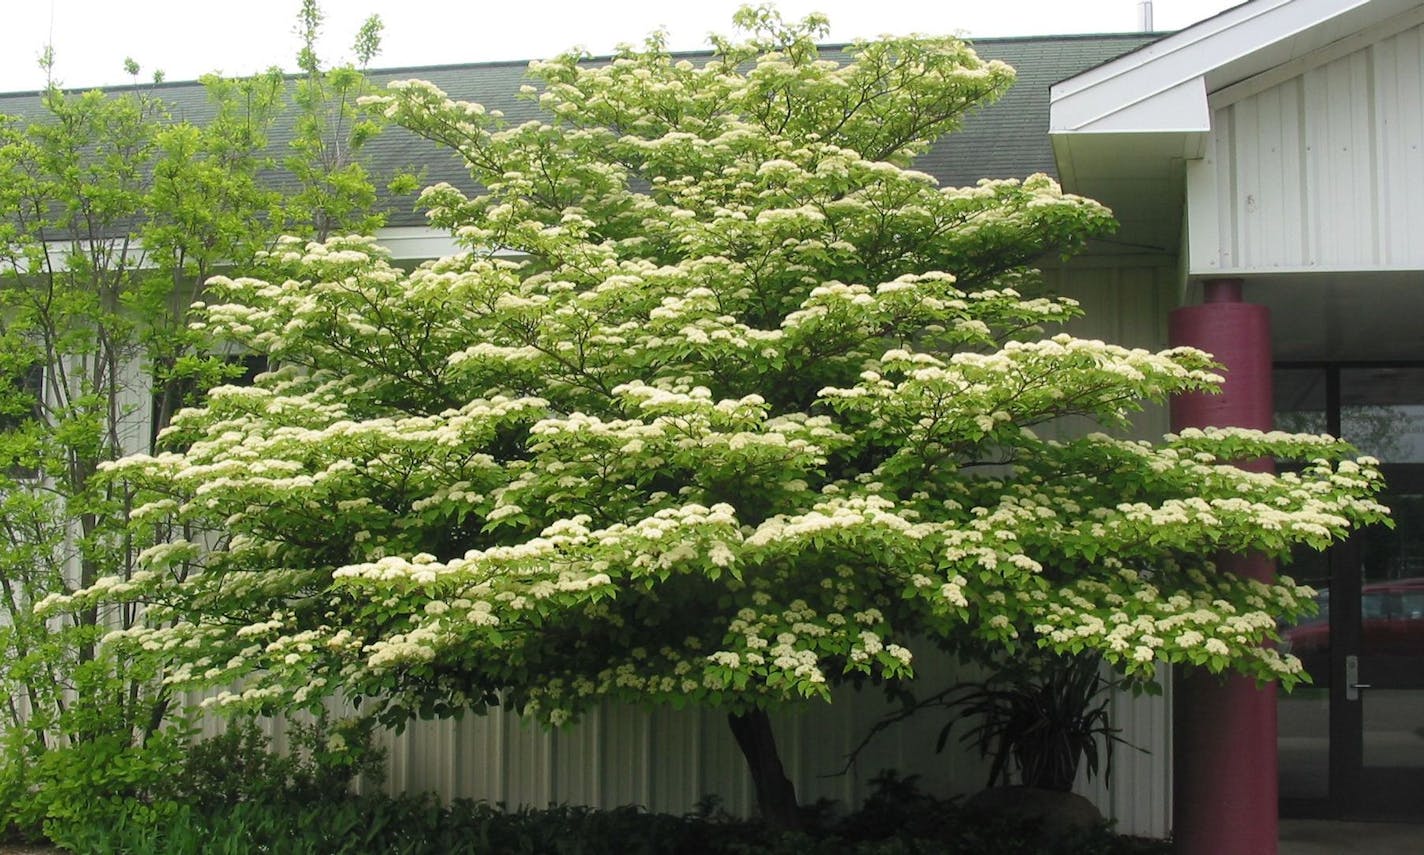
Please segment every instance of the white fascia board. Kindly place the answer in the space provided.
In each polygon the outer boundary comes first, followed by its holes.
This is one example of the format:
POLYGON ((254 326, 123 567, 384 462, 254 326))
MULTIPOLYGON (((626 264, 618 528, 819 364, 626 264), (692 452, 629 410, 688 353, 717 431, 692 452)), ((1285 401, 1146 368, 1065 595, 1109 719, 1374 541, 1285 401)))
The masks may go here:
MULTIPOLYGON (((449 232, 424 226, 387 227, 377 230, 375 237, 376 243, 390 252, 393 261, 421 261, 434 260, 469 252, 471 248, 458 242, 449 232)), ((505 248, 497 248, 491 255, 503 258, 522 258, 525 253, 505 248)))
MULTIPOLYGON (((94 241, 48 240, 42 244, 46 267, 56 273, 69 270, 69 258, 74 255, 89 256, 96 252, 122 261, 122 266, 129 269, 148 269, 157 266, 146 253, 141 242, 132 236, 120 235, 113 238, 94 241)), ((27 241, 23 244, 10 245, 0 257, 0 274, 8 275, 16 272, 17 268, 13 261, 16 256, 23 254, 21 247, 31 242, 27 241)))
MULTIPOLYGON (((1101 132, 1110 126, 1114 131, 1148 132, 1182 130, 1182 121, 1166 105, 1182 106, 1183 86, 1223 67, 1246 59, 1268 47, 1296 37, 1352 10, 1378 3, 1382 16, 1393 14, 1398 3, 1375 0, 1252 0, 1164 39, 1053 86, 1050 95, 1050 133, 1101 132), (1119 113, 1131 115, 1136 124, 1130 127, 1128 119, 1114 120, 1119 113), (1165 120, 1166 126, 1150 124, 1165 120), (1163 99, 1162 107, 1152 103, 1163 99)), ((1192 117, 1207 113, 1205 85, 1197 89, 1202 103, 1192 109, 1192 117)))
MULTIPOLYGON (((467 248, 457 243, 448 232, 423 226, 408 227, 388 227, 379 229, 375 235, 376 243, 390 252, 393 260, 432 260, 464 252, 467 248)), ((92 247, 88 242, 50 241, 45 243, 45 251, 49 254, 51 266, 57 271, 68 270, 68 257, 72 252, 89 253, 92 247)), ((115 238, 114 244, 125 243, 126 266, 132 268, 151 268, 157 265, 144 253, 141 242, 133 238, 115 238)), ((0 258, 0 274, 12 273, 14 269, 8 258, 0 258)))
POLYGON ((450 233, 424 226, 411 226, 409 227, 387 227, 379 229, 375 236, 377 244, 388 250, 393 260, 425 260, 436 259, 457 254, 466 249, 456 243, 450 233))

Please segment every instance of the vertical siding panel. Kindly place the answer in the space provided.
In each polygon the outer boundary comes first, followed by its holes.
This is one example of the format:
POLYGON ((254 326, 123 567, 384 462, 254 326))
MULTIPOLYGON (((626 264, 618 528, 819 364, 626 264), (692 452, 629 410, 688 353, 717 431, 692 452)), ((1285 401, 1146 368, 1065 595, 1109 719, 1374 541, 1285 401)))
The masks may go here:
POLYGON ((1217 111, 1214 123, 1217 168, 1215 176, 1216 180, 1215 197, 1220 208, 1220 214, 1217 219, 1219 255, 1218 262, 1222 268, 1233 268, 1240 265, 1239 248, 1236 243, 1236 223, 1238 218, 1234 191, 1236 170, 1234 136, 1234 107, 1217 111))
POLYGON ((1380 208, 1377 203, 1376 165, 1376 112, 1374 108, 1374 76, 1371 72, 1370 51, 1362 50, 1348 56, 1350 75, 1349 123, 1345 126, 1350 129, 1350 191, 1353 196, 1354 224, 1350 258, 1355 264, 1375 266, 1381 263, 1376 250, 1380 208))
POLYGON ((529 805, 544 808, 551 800, 550 775, 550 735, 537 724, 501 710, 498 736, 504 749, 503 777, 504 799, 511 805, 529 805))
POLYGON ((650 810, 666 812, 681 813, 693 806, 701 796, 699 789, 698 756, 700 749, 700 729, 695 710, 661 709, 650 714, 651 726, 650 773, 648 777, 648 799, 645 803, 650 810))
POLYGON ((1280 224, 1278 243, 1279 252, 1269 260, 1272 266, 1282 266, 1286 259, 1303 259, 1306 247, 1305 234, 1306 223, 1309 213, 1304 196, 1305 140, 1305 123, 1303 115, 1304 96, 1302 82, 1298 77, 1281 85, 1278 90, 1278 103, 1280 120, 1279 135, 1277 142, 1279 159, 1278 194, 1270 213, 1280 224))
MULTIPOLYGON (((893 728, 879 734, 867 744, 857 757, 855 765, 847 770, 846 785, 852 801, 859 801, 873 789, 872 782, 886 768, 899 768, 905 736, 902 728, 893 728)), ((843 765, 848 758, 849 752, 862 742, 885 709, 879 701, 878 691, 872 689, 859 693, 849 693, 844 705, 850 708, 847 724, 850 745, 839 759, 843 765)))
POLYGON ((451 780, 448 798, 473 798, 471 781, 475 774, 476 765, 480 759, 472 744, 471 733, 471 725, 474 715, 464 714, 452 720, 452 740, 450 756, 446 759, 451 768, 451 780))
POLYGON ((1402 218, 1403 210, 1398 194, 1388 191, 1390 176, 1397 169, 1402 170, 1406 167, 1400 151, 1401 140, 1396 132, 1394 116, 1398 114, 1398 66, 1396 52, 1397 39, 1390 39, 1373 46, 1371 52, 1370 83, 1373 94, 1371 106, 1372 145, 1374 156, 1371 183, 1375 190, 1375 221, 1381 227, 1375 232, 1374 244, 1375 264, 1389 265, 1395 261, 1389 228, 1402 218))
POLYGON ((387 752, 387 758, 388 791, 395 793, 407 791, 407 778, 405 772, 409 757, 409 751, 405 734, 396 734, 392 732, 387 732, 383 741, 383 746, 387 752))
POLYGON ((478 797, 494 803, 512 803, 506 783, 507 779, 506 768, 511 758, 506 750, 507 741, 504 737, 504 718, 506 714, 503 709, 494 709, 479 718, 476 731, 477 743, 487 761, 482 769, 478 797))
POLYGON ((1105 313, 1110 312, 1116 318, 1113 342, 1124 346, 1151 348, 1163 344, 1157 338, 1154 317, 1158 307, 1157 272, 1150 268, 1127 268, 1117 271, 1114 284, 1113 306, 1101 308, 1105 313))
POLYGON ((603 799, 599 770, 603 762, 601 740, 604 710, 600 708, 592 711, 579 724, 564 729, 557 734, 559 750, 554 771, 557 801, 579 804, 601 804, 603 799))
POLYGON ((418 793, 421 789, 418 771, 422 761, 421 753, 423 748, 422 739, 423 733, 428 727, 428 723, 422 722, 417 726, 408 727, 398 736, 402 761, 401 768, 402 790, 418 793))
POLYGON ((1223 248, 1220 243, 1221 237, 1220 221, 1225 214, 1225 208, 1215 194, 1219 173, 1230 165, 1221 160, 1220 129, 1225 109, 1217 109, 1212 113, 1212 129, 1208 132, 1204 146, 1204 157, 1185 161, 1185 180, 1186 209, 1182 229, 1183 249, 1181 257, 1181 279, 1184 284, 1190 272, 1209 273, 1224 268, 1223 248))
MULTIPOLYGON (((1168 343, 1165 325, 1166 314, 1172 306, 1173 282, 1172 270, 1160 267, 1152 268, 1127 268, 1120 271, 1117 293, 1112 311, 1118 318, 1118 333, 1114 341, 1125 346, 1153 350, 1165 347, 1168 343)), ((1166 405, 1149 403, 1133 419, 1132 438, 1157 441, 1169 429, 1166 405)))
POLYGON ((1382 232, 1389 242, 1389 261, 1394 264, 1407 263, 1408 251, 1424 224, 1424 193, 1410 191, 1424 186, 1424 167, 1420 145, 1424 135, 1424 86, 1424 59, 1421 55, 1421 29, 1416 28, 1391 39, 1393 66, 1379 68, 1380 77, 1389 77, 1391 100, 1381 102, 1380 109, 1388 123, 1384 128, 1389 143, 1390 161, 1384 167, 1382 185, 1390 198, 1389 215, 1383 224, 1382 232), (1404 192, 1396 192, 1395 187, 1402 187, 1404 192))
MULTIPOLYGON (((838 771, 845 763, 851 752, 864 736, 869 725, 865 724, 856 697, 836 700, 841 707, 841 714, 838 720, 838 731, 826 745, 836 745, 836 757, 827 759, 833 760, 834 769, 838 771)), ((861 798, 866 786, 860 768, 853 767, 828 782, 835 785, 827 790, 828 797, 834 798, 845 804, 854 804, 861 798)), ((917 674, 921 666, 916 662, 917 674)))
POLYGON ((445 786, 449 776, 449 756, 442 752, 442 747, 449 742, 446 735, 446 722, 439 720, 420 721, 420 727, 409 729, 406 736, 410 741, 411 751, 408 772, 409 789, 416 792, 448 792, 445 786))
MULTIPOLYGON (((1402 223, 1389 232, 1401 252, 1413 245, 1416 237, 1424 227, 1424 192, 1413 192, 1418 188, 1424 187, 1424 28, 1416 28, 1400 36, 1399 95, 1395 133, 1401 137, 1401 150, 1405 168, 1402 195, 1406 200, 1406 215, 1402 223)), ((1393 181, 1385 186, 1394 188, 1393 181)))
POLYGON ((1311 216, 1308 233, 1309 247, 1304 259, 1304 266, 1320 265, 1325 240, 1321 223, 1326 211, 1320 207, 1319 199, 1331 178, 1328 173, 1329 125, 1327 110, 1328 94, 1326 75, 1323 69, 1315 69, 1303 77, 1306 88, 1305 115, 1307 121, 1306 148, 1307 169, 1302 190, 1305 198, 1304 210, 1309 211, 1311 216))
POLYGON ((640 726, 637 733, 636 754, 638 761, 638 772, 636 780, 636 786, 632 788, 633 797, 628 803, 632 804, 647 805, 651 803, 653 798, 653 785, 655 761, 660 761, 667 758, 654 753, 653 725, 652 714, 643 710, 638 716, 640 726))
MULTIPOLYGON (((1075 789, 1090 799, 1105 816, 1115 821, 1119 832, 1150 837, 1165 837, 1170 828, 1170 706, 1168 695, 1135 697, 1123 690, 1112 694, 1109 708, 1113 726, 1120 729, 1119 736, 1127 742, 1113 746, 1111 787, 1101 774, 1090 782, 1084 770, 1080 770, 1075 789)), ((1106 760, 1105 754, 1100 754, 1100 760, 1106 760)))
POLYGON ((408 771, 408 788, 415 791, 438 791, 438 777, 432 773, 432 767, 438 765, 439 722, 435 721, 422 722, 422 727, 408 730, 407 735, 411 745, 411 760, 408 771))
POLYGON ((1362 102, 1369 94, 1360 84, 1360 55, 1356 54, 1332 64, 1332 91, 1330 123, 1333 135, 1332 160, 1332 201, 1347 206, 1348 217, 1337 225, 1344 240, 1335 250, 1340 262, 1355 266, 1367 263, 1372 235, 1368 229, 1372 212, 1368 183, 1362 188, 1360 184, 1363 157, 1369 148, 1368 131, 1359 125, 1362 102))
POLYGON ((483 796, 476 784, 488 759, 478 746, 476 726, 477 715, 467 713, 456 719, 455 726, 455 743, 451 761, 455 768, 455 774, 449 798, 477 799, 483 796))
POLYGON ((1257 102, 1258 128, 1256 144, 1256 169, 1257 183, 1254 192, 1254 206, 1251 218, 1256 227, 1250 261, 1252 267, 1270 267, 1279 263, 1273 260, 1274 250, 1285 246, 1286 223, 1291 217, 1285 202, 1290 185, 1286 181, 1286 163, 1283 154, 1289 111, 1293 106, 1282 86, 1261 95, 1257 102))
POLYGON ((830 704, 784 715, 788 735, 794 738, 795 748, 788 763, 799 798, 804 802, 827 799, 845 804, 853 802, 857 797, 854 774, 836 775, 852 745, 864 734, 854 693, 836 691, 830 704))
POLYGON ((117 391, 118 418, 117 423, 119 446, 126 454, 149 453, 152 419, 152 382, 142 359, 125 359, 121 365, 117 391))
POLYGON ((647 804, 647 773, 649 766, 649 726, 647 713, 628 709, 606 702, 600 712, 600 791, 602 804, 610 807, 629 804, 647 804))
MULTIPOLYGON (((814 758, 820 760, 815 750, 807 751, 803 741, 809 735, 805 723, 807 712, 802 709, 792 709, 776 717, 779 725, 776 729, 777 742, 786 774, 791 778, 798 794, 816 789, 817 779, 816 773, 809 767, 814 758)), ((835 717, 838 712, 833 706, 828 708, 824 703, 816 703, 817 721, 835 717)))
POLYGON ((1323 128, 1323 145, 1318 152, 1321 180, 1314 188, 1316 195, 1311 204, 1324 215, 1328 211, 1335 229, 1321 235, 1323 249, 1332 257, 1347 263, 1354 263, 1358 233, 1355 227, 1357 217, 1350 165, 1350 146, 1355 130, 1348 126, 1349 114, 1348 102, 1352 95, 1348 64, 1334 62, 1322 69, 1325 93, 1324 112, 1320 114, 1323 128))
POLYGON ((699 730, 702 749, 699 767, 701 771, 700 790, 704 796, 715 796, 722 808, 739 815, 750 815, 754 809, 750 780, 740 753, 732 737, 724 714, 717 711, 708 711, 700 717, 699 730))
POLYGON ((1237 265, 1256 266, 1259 262, 1260 248, 1265 239, 1259 207, 1262 194, 1262 124, 1261 111, 1264 99, 1258 97, 1233 105, 1231 139, 1234 147, 1232 192, 1231 203, 1237 213, 1232 244, 1237 265))

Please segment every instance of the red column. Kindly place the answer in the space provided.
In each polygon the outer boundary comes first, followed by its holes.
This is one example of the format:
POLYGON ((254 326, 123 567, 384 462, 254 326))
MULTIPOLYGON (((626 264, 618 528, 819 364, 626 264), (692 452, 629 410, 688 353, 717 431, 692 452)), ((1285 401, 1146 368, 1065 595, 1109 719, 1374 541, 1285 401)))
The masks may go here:
MULTIPOLYGON (((1174 850, 1185 855, 1273 855, 1277 852, 1278 828, 1276 687, 1272 684, 1259 689, 1253 680, 1236 676, 1224 678, 1179 667, 1174 681, 1174 850)), ((1174 310, 1168 322, 1172 346, 1193 346, 1211 353, 1224 368, 1225 384, 1220 395, 1189 394, 1177 397, 1171 404, 1172 428, 1231 426, 1270 430, 1273 412, 1269 316, 1267 308, 1242 302, 1242 281, 1226 279, 1205 281, 1205 303, 1174 310)), ((1274 575, 1273 563, 1258 556, 1220 555, 1216 561, 1221 570, 1269 581, 1274 575)), ((1243 462, 1247 469, 1270 471, 1271 460, 1243 462)))

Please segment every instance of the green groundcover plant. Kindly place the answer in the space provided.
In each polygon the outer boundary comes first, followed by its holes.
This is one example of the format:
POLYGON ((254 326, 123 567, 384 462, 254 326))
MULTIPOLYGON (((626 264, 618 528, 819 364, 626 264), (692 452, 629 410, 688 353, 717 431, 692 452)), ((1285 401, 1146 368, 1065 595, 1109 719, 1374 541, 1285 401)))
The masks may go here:
POLYGON ((295 855, 370 855, 549 855, 554 852, 593 855, 1001 855, 1152 855, 1169 851, 1167 842, 1117 837, 1106 824, 1059 835, 1045 835, 1035 823, 990 816, 920 792, 914 780, 884 774, 876 780, 876 790, 860 810, 843 815, 828 803, 803 810, 805 829, 789 832, 723 814, 711 798, 689 815, 650 814, 634 807, 605 810, 568 806, 512 809, 461 799, 447 805, 430 796, 332 795, 313 801, 294 789, 285 799, 273 790, 266 797, 225 802, 178 801, 160 811, 115 813, 74 830, 65 848, 91 855, 247 855, 256 851, 295 855))
POLYGON ((924 647, 976 656, 1033 647, 1070 655, 1093 650, 1122 672, 1145 679, 1164 661, 1295 684, 1301 663, 1263 643, 1311 605, 1309 588, 1239 578, 1212 565, 1218 551, 1284 555, 1298 543, 1321 547, 1382 515, 1377 468, 1331 437, 1227 429, 1183 432, 1149 444, 1097 432, 1058 442, 1034 431, 1066 415, 1121 428, 1144 403, 1220 383, 1209 355, 1182 347, 1154 354, 1046 330, 1078 314, 1074 301, 1045 294, 1029 264, 1046 253, 1068 253, 1113 227, 1109 211, 1040 175, 949 189, 910 167, 918 153, 1012 83, 1013 71, 950 37, 911 37, 852 44, 840 59, 821 55, 822 18, 788 26, 767 9, 741 10, 742 40, 716 38, 709 58, 671 56, 658 35, 601 63, 571 54, 531 65, 526 93, 544 117, 518 125, 415 80, 393 84, 368 107, 459 155, 479 188, 429 187, 422 196, 432 223, 450 230, 466 251, 404 271, 368 237, 285 242, 265 259, 277 275, 213 279, 198 327, 272 360, 252 388, 221 388, 175 417, 159 451, 105 466, 105 477, 134 491, 133 536, 183 531, 142 553, 136 573, 47 599, 41 612, 141 603, 145 621, 106 637, 104 644, 161 670, 172 687, 243 685, 212 704, 254 710, 312 706, 337 695, 390 723, 504 704, 556 726, 605 699, 724 710, 751 769, 765 817, 795 825, 796 799, 777 758, 766 710, 827 698, 838 682, 909 679, 924 647), (1240 470, 1231 462, 1264 456, 1303 461, 1278 476, 1240 470))

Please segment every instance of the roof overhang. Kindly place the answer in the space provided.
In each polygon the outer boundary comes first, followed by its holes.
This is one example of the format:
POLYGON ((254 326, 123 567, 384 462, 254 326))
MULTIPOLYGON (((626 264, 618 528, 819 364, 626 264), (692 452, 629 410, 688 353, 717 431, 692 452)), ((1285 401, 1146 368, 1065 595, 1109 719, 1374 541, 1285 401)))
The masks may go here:
POLYGON ((1421 0, 1252 0, 1053 86, 1050 92, 1050 135, 1060 178, 1066 190, 1096 198, 1113 208, 1122 224, 1121 241, 1176 249, 1180 241, 1185 161, 1203 157, 1211 127, 1213 94, 1314 55, 1341 41, 1417 9, 1421 0))

